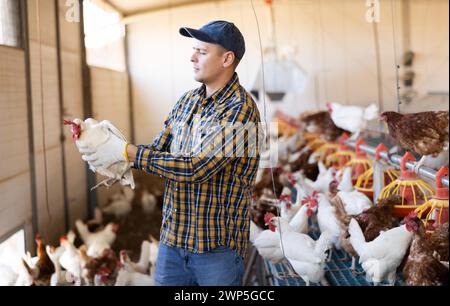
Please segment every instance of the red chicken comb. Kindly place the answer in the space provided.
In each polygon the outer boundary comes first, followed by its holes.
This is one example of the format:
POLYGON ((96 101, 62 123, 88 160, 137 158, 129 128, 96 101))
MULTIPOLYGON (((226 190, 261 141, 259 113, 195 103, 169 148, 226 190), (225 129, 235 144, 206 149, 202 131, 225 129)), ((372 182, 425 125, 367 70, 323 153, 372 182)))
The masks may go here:
POLYGON ((295 177, 293 173, 288 173, 287 176, 288 179, 291 184, 294 185, 297 183, 297 179, 295 177))
POLYGON ((104 266, 99 269, 99 274, 105 275, 109 275, 111 273, 111 269, 107 268, 109 267, 104 267, 104 266))
POLYGON ((120 224, 114 223, 112 225, 112 229, 115 233, 116 232, 118 231, 120 227, 119 225, 120 224))
POLYGON ((269 223, 271 219, 275 217, 276 216, 272 213, 268 212, 266 212, 264 216, 264 221, 265 223, 269 223))
POLYGON ((280 194, 279 200, 282 201, 290 201, 291 199, 291 195, 286 194, 282 194, 281 196, 280 194))
POLYGON ((312 196, 308 196, 304 197, 301 203, 302 205, 307 204, 312 208, 318 205, 318 201, 314 196, 313 194, 312 196))
POLYGON ((68 240, 68 237, 66 236, 61 236, 59 240, 61 245, 62 242, 63 244, 63 242, 68 240))
POLYGON ((82 130, 81 126, 73 121, 64 119, 63 123, 65 124, 63 125, 70 125, 71 127, 70 129, 72 134, 72 138, 75 140, 77 140, 80 138, 82 130))

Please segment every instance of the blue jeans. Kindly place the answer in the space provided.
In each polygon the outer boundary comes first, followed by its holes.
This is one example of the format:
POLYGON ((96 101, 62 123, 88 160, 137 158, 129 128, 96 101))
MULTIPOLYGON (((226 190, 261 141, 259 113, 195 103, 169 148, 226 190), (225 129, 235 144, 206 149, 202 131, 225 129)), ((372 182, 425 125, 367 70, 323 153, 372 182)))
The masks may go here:
POLYGON ((155 284, 161 286, 241 286, 244 272, 244 263, 243 259, 236 251, 224 246, 220 246, 206 253, 195 253, 182 249, 165 245, 166 244, 160 243, 155 275, 155 284))

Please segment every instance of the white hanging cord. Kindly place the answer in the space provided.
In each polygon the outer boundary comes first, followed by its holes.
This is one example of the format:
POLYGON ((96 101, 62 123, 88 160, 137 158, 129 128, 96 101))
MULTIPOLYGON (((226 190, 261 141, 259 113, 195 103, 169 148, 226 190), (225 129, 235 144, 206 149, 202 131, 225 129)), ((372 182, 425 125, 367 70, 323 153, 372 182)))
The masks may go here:
MULTIPOLYGON (((255 19, 256 21, 260 53, 260 57, 262 73, 262 88, 263 94, 262 92, 263 106, 263 116, 266 128, 266 136, 270 137, 269 131, 269 127, 267 123, 266 100, 265 98, 266 94, 265 83, 264 62, 264 58, 262 44, 260 29, 259 22, 253 2, 253 0, 250 0, 255 19)), ((284 246, 282 238, 282 232, 279 219, 278 221, 278 229, 280 240, 280 244, 282 252, 284 258, 286 258, 284 250, 284 246)), ((269 153, 269 166, 272 182, 272 186, 275 197, 276 195, 276 189, 274 181, 274 176, 273 169, 270 165, 271 157, 269 153)), ((278 216, 281 216, 280 205, 276 206, 278 216)), ((294 271, 292 267, 288 261, 287 261, 291 269, 294 271)), ((269 151, 270 153, 270 140, 269 142, 269 151)), ((277 203, 280 204, 280 202, 277 198, 277 203)))

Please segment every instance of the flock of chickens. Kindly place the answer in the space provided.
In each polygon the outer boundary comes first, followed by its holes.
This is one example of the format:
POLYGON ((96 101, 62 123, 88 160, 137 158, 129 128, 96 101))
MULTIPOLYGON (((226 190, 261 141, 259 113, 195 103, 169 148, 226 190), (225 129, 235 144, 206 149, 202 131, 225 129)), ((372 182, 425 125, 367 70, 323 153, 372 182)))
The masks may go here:
MULTIPOLYGON (((300 129, 279 138, 278 146, 262 154, 262 159, 269 158, 276 152, 279 167, 273 169, 263 168, 259 170, 254 188, 253 204, 250 210, 250 240, 264 259, 273 263, 288 262, 291 269, 290 275, 299 275, 306 283, 326 283, 325 274, 326 261, 330 260, 333 249, 345 251, 351 257, 354 274, 357 259, 361 265, 368 281, 378 284, 386 281, 394 285, 399 270, 403 272, 403 280, 406 285, 448 285, 448 222, 439 224, 430 231, 414 211, 402 219, 394 215, 393 206, 402 201, 397 194, 374 202, 366 195, 354 188, 351 167, 326 166, 323 155, 316 154, 319 139, 328 142, 336 142, 345 131, 355 140, 363 134, 369 121, 379 118, 386 123, 390 135, 401 149, 412 151, 423 156, 417 167, 426 166, 437 169, 448 164, 448 111, 418 113, 405 115, 388 111, 380 115, 375 104, 365 108, 330 103, 326 111, 303 113, 300 118, 300 129), (316 241, 308 235, 310 224, 320 229, 320 236, 316 241)), ((61 237, 59 247, 45 245, 40 236, 36 236, 37 256, 33 258, 28 254, 22 258, 18 271, 0 263, 1 285, 50 285, 54 286, 87 285, 154 285, 154 270, 157 258, 158 241, 150 237, 142 242, 140 258, 136 263, 132 261, 124 249, 117 254, 110 248, 116 239, 119 225, 115 223, 102 224, 103 214, 111 215, 120 220, 130 212, 135 192, 126 187, 122 192, 111 197, 109 205, 96 213, 96 218, 85 223, 80 220, 76 221, 76 229, 61 237)), ((108 137, 108 133, 119 133, 107 122, 88 121, 67 121, 77 142, 87 142, 108 137)), ((108 186, 115 180, 134 188, 134 179, 127 163, 115 169, 92 169, 108 177, 103 183, 108 186)), ((142 211, 149 213, 154 212, 157 200, 151 193, 144 191, 140 199, 142 211)))
MULTIPOLYGON (((124 188, 119 192, 114 194, 110 197, 108 205, 101 209, 96 209, 95 218, 86 222, 79 220, 75 221, 75 229, 69 231, 66 235, 61 237, 59 246, 46 245, 39 234, 35 238, 37 247, 36 251, 37 257, 31 257, 29 252, 14 266, 0 264, 0 285, 13 286, 107 286, 154 286, 154 272, 156 265, 159 241, 148 235, 148 240, 142 241, 139 259, 134 263, 125 249, 116 254, 112 247, 117 238, 119 228, 132 209, 132 202, 136 192, 129 188, 124 188), (104 217, 118 221, 104 224, 104 217)), ((159 198, 143 188, 139 195, 140 212, 151 215, 157 208, 159 198)))
MULTIPOLYGON (((288 264, 290 276, 300 276, 306 284, 315 283, 327 284, 325 277, 326 263, 330 260, 333 249, 345 251, 353 259, 351 268, 356 275, 356 259, 361 264, 367 280, 375 285, 385 283, 394 284, 398 275, 402 275, 404 284, 436 286, 448 285, 448 253, 449 233, 448 222, 437 224, 430 231, 414 210, 402 219, 394 213, 394 206, 402 202, 401 196, 395 195, 374 202, 367 195, 355 189, 351 167, 326 167, 322 156, 315 154, 317 138, 331 142, 336 141, 344 131, 351 134, 354 139, 361 136, 369 121, 379 118, 376 107, 361 108, 354 106, 345 106, 333 103, 328 105, 328 111, 303 113, 300 118, 300 129, 282 136, 276 149, 279 159, 279 167, 272 169, 262 169, 258 172, 251 211, 250 240, 263 258, 274 264, 282 262, 288 264), (308 235, 310 223, 321 231, 317 241, 308 235)), ((390 135, 401 149, 412 151, 425 156, 418 164, 437 169, 448 164, 448 111, 410 114, 404 115, 392 112, 381 114, 380 119, 386 122, 390 135)), ((262 154, 266 159, 273 151, 262 154)))

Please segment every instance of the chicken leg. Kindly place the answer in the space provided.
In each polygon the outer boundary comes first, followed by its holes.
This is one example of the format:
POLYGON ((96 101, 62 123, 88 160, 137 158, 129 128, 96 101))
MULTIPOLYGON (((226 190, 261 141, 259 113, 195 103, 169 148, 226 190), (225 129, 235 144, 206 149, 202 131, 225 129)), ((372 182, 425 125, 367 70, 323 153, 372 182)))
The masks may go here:
POLYGON ((112 186, 114 183, 118 181, 118 179, 114 178, 109 178, 102 180, 102 181, 90 189, 92 191, 99 187, 103 185, 108 188, 112 186), (112 182, 111 184, 109 183, 112 182))

